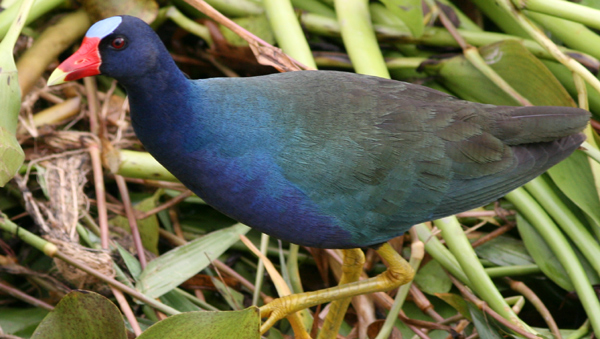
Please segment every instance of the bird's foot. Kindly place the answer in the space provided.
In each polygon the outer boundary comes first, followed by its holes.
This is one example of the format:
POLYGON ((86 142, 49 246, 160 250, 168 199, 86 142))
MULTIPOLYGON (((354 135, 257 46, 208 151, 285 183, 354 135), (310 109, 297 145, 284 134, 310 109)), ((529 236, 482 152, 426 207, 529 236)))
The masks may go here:
POLYGON ((327 302, 351 297, 363 294, 390 290, 411 281, 414 275, 414 271, 410 266, 389 244, 385 243, 376 251, 388 262, 389 266, 386 271, 375 277, 364 280, 351 282, 346 284, 326 289, 286 296, 276 299, 260 308, 261 318, 267 318, 261 327, 261 333, 265 333, 270 328, 278 321, 287 316, 303 309, 327 302))

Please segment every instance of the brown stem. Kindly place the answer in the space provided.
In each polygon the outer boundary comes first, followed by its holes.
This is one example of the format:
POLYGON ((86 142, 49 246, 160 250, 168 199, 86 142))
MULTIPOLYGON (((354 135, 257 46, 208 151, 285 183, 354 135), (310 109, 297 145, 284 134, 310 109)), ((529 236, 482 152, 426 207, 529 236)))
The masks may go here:
POLYGON ((539 337, 533 334, 528 332, 509 321, 501 316, 492 309, 483 301, 477 298, 468 288, 450 274, 448 275, 454 284, 461 292, 465 298, 472 302, 482 311, 489 314, 491 316, 496 320, 513 331, 529 339, 539 339, 539 337))
POLYGON ((147 263, 142 242, 137 223, 134 210, 133 209, 129 195, 128 189, 125 181, 123 177, 119 175, 115 175, 115 177, 121 196, 127 217, 133 238, 134 246, 136 249, 142 270, 146 267, 147 263))
POLYGON ((51 311, 55 308, 51 305, 45 302, 35 298, 15 288, 0 280, 0 291, 4 292, 9 295, 13 297, 28 303, 34 306, 42 308, 51 311))
POLYGON ((504 278, 509 284, 510 288, 519 293, 523 295, 526 299, 530 301, 535 308, 536 308, 547 324, 554 337, 558 339, 562 339, 560 331, 556 323, 551 314, 545 305, 542 301, 527 285, 522 282, 513 280, 509 278, 504 278))
POLYGON ((98 213, 98 221, 100 229, 101 247, 104 248, 109 248, 109 242, 108 216, 106 204, 106 195, 99 147, 97 143, 91 143, 88 148, 90 154, 92 165, 98 213))
MULTIPOLYGON (((144 219, 161 211, 169 208, 179 203, 189 197, 193 194, 190 190, 184 192, 173 198, 167 202, 148 211, 143 213, 138 213, 136 218, 139 219, 144 219)), ((119 176, 114 176, 117 177, 121 177, 119 176)))

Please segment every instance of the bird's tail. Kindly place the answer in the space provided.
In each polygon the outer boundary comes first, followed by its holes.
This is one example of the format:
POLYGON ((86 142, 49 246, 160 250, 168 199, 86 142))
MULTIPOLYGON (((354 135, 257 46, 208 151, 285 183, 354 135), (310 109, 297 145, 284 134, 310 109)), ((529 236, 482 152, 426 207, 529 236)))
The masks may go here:
POLYGON ((515 107, 500 106, 493 109, 502 110, 504 114, 494 115, 498 118, 491 127, 494 135, 510 145, 516 145, 551 141, 581 132, 584 129, 590 118, 590 113, 585 110, 577 108, 567 107, 543 106, 515 107))

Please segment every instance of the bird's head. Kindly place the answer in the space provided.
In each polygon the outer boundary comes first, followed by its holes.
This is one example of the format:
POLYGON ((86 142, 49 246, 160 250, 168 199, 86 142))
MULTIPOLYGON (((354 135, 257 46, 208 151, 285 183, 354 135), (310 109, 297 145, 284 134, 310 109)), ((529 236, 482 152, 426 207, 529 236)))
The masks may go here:
POLYGON ((141 76, 146 72, 150 72, 157 66, 157 60, 160 56, 157 46, 162 46, 153 30, 143 21, 135 17, 129 16, 115 16, 97 22, 88 30, 78 51, 59 65, 51 75, 48 81, 49 86, 94 75, 103 74, 119 80, 141 76))

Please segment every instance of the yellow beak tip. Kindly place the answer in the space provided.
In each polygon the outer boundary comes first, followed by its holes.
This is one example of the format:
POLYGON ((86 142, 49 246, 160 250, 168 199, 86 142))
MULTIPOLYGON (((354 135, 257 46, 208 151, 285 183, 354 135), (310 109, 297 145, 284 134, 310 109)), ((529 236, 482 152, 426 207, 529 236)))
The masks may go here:
POLYGON ((69 74, 58 68, 56 68, 50 76, 47 83, 47 86, 51 86, 61 84, 65 82, 66 82, 65 77, 69 74))

